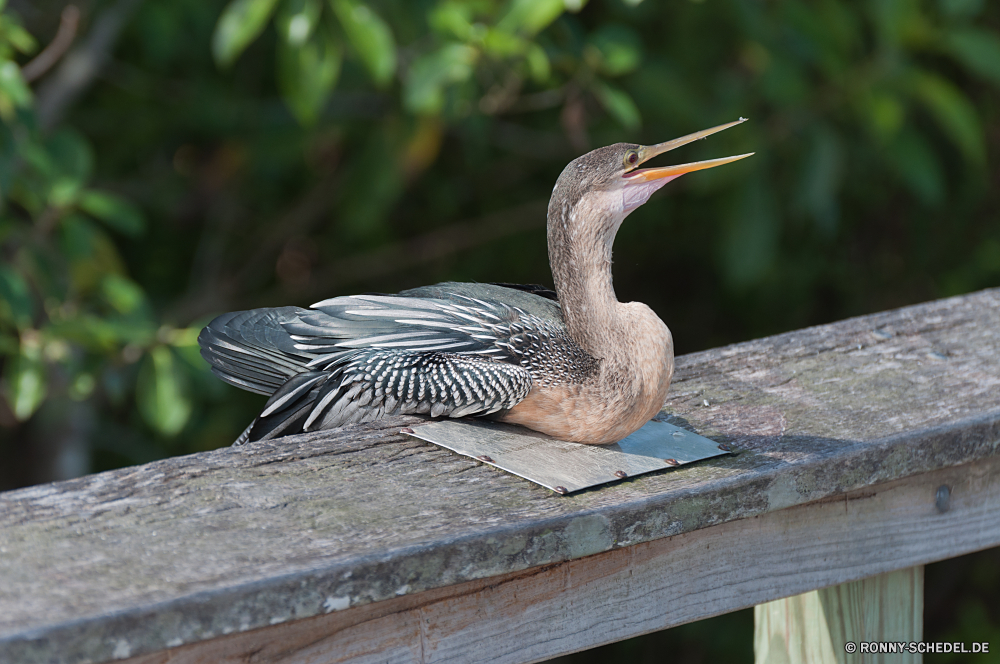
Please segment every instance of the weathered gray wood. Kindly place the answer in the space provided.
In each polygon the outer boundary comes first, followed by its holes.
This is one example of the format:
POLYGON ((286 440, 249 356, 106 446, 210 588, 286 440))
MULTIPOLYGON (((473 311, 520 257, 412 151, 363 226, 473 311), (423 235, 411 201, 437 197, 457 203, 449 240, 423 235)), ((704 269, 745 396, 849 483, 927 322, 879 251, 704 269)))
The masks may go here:
POLYGON ((769 602, 755 607, 755 664, 850 664, 864 662, 891 662, 901 664, 919 664, 922 660, 922 654, 904 649, 906 644, 922 641, 923 609, 923 566, 916 566, 769 602), (892 653, 871 655, 860 646, 862 642, 892 643, 901 649, 892 653), (848 653, 847 643, 853 644, 857 649, 848 653))
MULTIPOLYGON (((715 439, 735 444, 743 453, 564 497, 435 447, 395 434, 406 419, 194 455, 0 495, 0 660, 67 661, 133 655, 395 598, 618 550, 634 552, 638 545, 943 468, 991 459, 1000 443, 1000 291, 993 290, 682 357, 667 406, 677 422, 715 439)), ((746 605, 816 588, 785 582, 780 594, 757 596, 746 605)))
POLYGON ((819 501, 563 563, 429 591, 135 658, 130 664, 237 664, 378 663, 475 662, 506 664, 537 661, 772 600, 784 594, 848 582, 872 574, 955 556, 1000 542, 1000 523, 995 514, 1000 502, 1000 457, 927 473, 819 501), (947 514, 936 509, 935 493, 941 485, 953 486, 955 500, 947 514))

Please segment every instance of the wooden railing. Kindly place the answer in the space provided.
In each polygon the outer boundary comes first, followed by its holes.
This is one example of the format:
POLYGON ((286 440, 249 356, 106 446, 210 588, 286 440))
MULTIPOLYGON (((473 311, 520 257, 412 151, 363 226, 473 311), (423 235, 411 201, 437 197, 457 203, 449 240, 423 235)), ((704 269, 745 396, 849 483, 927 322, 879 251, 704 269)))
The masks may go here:
POLYGON ((404 418, 183 457, 0 494, 0 662, 98 662, 129 658, 135 662, 532 662, 757 604, 757 660, 843 661, 846 640, 920 639, 922 565, 1000 544, 1000 290, 991 290, 681 357, 666 407, 674 422, 737 448, 738 453, 564 497, 454 453, 397 434, 418 419, 404 418))

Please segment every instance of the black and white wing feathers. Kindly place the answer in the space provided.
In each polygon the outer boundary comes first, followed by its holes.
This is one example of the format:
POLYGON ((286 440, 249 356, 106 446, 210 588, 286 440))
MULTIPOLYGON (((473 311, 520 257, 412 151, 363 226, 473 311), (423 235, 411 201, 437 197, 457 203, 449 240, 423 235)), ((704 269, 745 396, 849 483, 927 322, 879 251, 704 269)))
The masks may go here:
POLYGON ((513 407, 527 395, 533 384, 573 380, 594 370, 597 364, 572 341, 565 330, 557 304, 534 294, 487 284, 441 284, 392 295, 365 295, 331 298, 304 309, 291 307, 228 314, 217 319, 199 336, 203 355, 223 379, 237 386, 272 395, 264 410, 238 442, 326 428, 398 414, 423 414, 455 417, 490 414, 513 407))

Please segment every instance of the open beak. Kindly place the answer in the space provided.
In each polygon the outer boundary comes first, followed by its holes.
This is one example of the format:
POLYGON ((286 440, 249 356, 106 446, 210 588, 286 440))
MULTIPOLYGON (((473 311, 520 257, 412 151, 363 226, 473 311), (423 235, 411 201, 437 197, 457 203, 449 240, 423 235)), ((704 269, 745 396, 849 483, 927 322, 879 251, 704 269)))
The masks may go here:
MULTIPOLYGON (((736 161, 750 156, 755 153, 746 154, 665 167, 634 170, 621 176, 631 183, 643 183, 668 178, 672 179, 686 173, 711 168, 736 161)), ((635 165, 639 165, 656 156, 742 123, 746 121, 744 117, 739 120, 694 133, 686 136, 652 146, 645 146, 639 149, 639 158, 635 165)))

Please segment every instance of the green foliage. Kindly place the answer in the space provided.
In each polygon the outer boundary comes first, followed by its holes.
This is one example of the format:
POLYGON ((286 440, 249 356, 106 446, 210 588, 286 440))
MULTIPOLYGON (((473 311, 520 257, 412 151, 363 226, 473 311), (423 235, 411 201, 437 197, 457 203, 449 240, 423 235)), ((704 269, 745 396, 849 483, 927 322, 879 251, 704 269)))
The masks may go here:
MULTIPOLYGON (((657 160, 658 165, 756 151, 751 160, 679 179, 630 216, 616 240, 615 280, 620 299, 646 301, 671 325, 679 353, 1000 284, 1000 240, 996 126, 1000 126, 1000 4, 981 0, 720 0, 666 3, 627 0, 429 0, 420 4, 377 0, 180 0, 141 3, 90 88, 52 130, 37 126, 50 74, 31 90, 20 69, 53 34, 61 2, 38 0, 22 20, 0 4, 0 454, 40 448, 38 420, 72 399, 93 424, 73 423, 76 438, 86 437, 95 470, 229 444, 258 411, 263 400, 225 385, 211 374, 197 352, 197 332, 215 313, 257 306, 304 305, 339 293, 394 290, 447 279, 549 283, 542 211, 561 168, 583 151, 619 141, 654 143, 744 116, 752 121, 657 160)), ((954 638, 984 629, 982 610, 965 607, 954 638)), ((85 31, 122 3, 91 3, 81 25, 85 31)))
MULTIPOLYGON (((0 118, 7 122, 13 118, 16 109, 27 107, 31 101, 31 93, 20 73, 20 69, 14 61, 16 53, 26 54, 33 52, 36 47, 35 40, 21 25, 16 16, 8 12, 0 13, 0 118)), ((4 5, 0 2, 0 12, 4 5)))
POLYGON ((331 0, 331 5, 352 46, 367 68, 375 84, 380 87, 385 87, 391 80, 396 68, 396 47, 390 28, 369 6, 354 0, 331 0))
POLYGON ((220 17, 212 43, 213 53, 217 62, 224 67, 230 66, 240 55, 260 34, 264 29, 274 10, 278 0, 232 0, 220 17))
POLYGON ((622 298, 647 301, 669 322, 681 352, 1000 283, 1000 232, 990 211, 1000 204, 993 187, 1000 80, 1000 9, 980 0, 901 0, 854 4, 833 0, 725 0, 675 3, 545 0, 433 0, 424 4, 373 0, 181 0, 140 5, 101 77, 62 123, 47 131, 37 127, 34 105, 44 103, 21 79, 20 68, 54 32, 37 14, 23 25, 10 9, 0 13, 0 386, 2 431, 30 432, 33 412, 64 398, 88 404, 98 423, 91 440, 100 463, 125 463, 228 443, 260 407, 260 400, 222 385, 198 356, 196 332, 216 312, 263 305, 300 304, 349 291, 387 291, 447 278, 549 282, 541 215, 522 212, 547 200, 553 181, 568 161, 587 149, 619 141, 653 143, 745 115, 753 121, 657 161, 685 161, 755 151, 756 157, 723 169, 685 176, 630 216, 616 241, 616 286, 622 298))
POLYGON ((323 28, 315 31, 300 44, 293 44, 286 40, 280 40, 277 53, 279 83, 285 100, 293 114, 303 126, 309 126, 315 123, 340 73, 342 56, 340 43, 323 28))
POLYGON ((173 437, 183 429, 191 414, 192 406, 189 391, 186 384, 184 374, 180 369, 169 347, 159 344, 152 349, 143 363, 138 375, 137 395, 139 409, 147 423, 162 434, 173 437))
POLYGON ((32 96, 21 78, 14 52, 31 52, 34 42, 9 13, 0 15, 0 167, 0 241, 5 262, 0 267, 0 390, 13 417, 23 423, 31 418, 47 398, 87 399, 96 387, 94 371, 112 373, 149 353, 155 366, 155 389, 139 389, 139 407, 159 432, 175 436, 186 419, 177 371, 163 361, 163 336, 177 333, 157 322, 158 316, 148 301, 143 287, 128 277, 115 235, 139 238, 146 226, 141 212, 124 197, 90 186, 94 167, 94 152, 82 134, 68 127, 47 134, 38 130, 31 110, 32 96))

